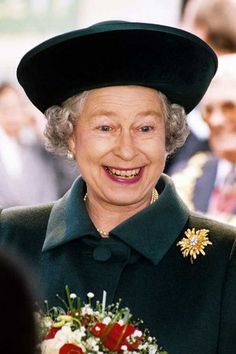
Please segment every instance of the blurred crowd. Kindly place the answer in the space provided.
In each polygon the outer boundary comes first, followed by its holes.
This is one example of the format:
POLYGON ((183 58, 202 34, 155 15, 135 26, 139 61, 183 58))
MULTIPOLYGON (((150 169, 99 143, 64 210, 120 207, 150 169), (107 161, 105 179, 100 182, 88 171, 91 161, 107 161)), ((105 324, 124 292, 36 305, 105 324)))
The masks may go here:
POLYGON ((44 145, 45 141, 43 134, 45 121, 43 116, 28 102, 19 88, 8 82, 0 83, 0 162, 1 166, 0 173, 0 203, 1 207, 8 207, 22 205, 28 205, 38 203, 44 203, 58 199, 69 187, 71 183, 78 173, 73 165, 59 157, 53 155, 47 152, 44 145))
POLYGON ((213 48, 219 59, 219 67, 216 75, 198 108, 188 116, 190 132, 185 145, 170 158, 166 166, 166 173, 171 175, 180 194, 189 207, 221 221, 236 225, 236 23, 234 17, 236 10, 236 0, 189 0, 184 3, 180 24, 182 28, 195 34, 204 40, 213 48))

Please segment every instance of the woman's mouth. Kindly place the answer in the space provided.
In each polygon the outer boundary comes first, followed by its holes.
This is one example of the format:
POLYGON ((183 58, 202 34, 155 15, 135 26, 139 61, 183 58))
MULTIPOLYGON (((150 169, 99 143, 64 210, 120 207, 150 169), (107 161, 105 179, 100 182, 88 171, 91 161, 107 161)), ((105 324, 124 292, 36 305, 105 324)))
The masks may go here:
POLYGON ((107 175, 114 181, 120 183, 134 183, 138 181, 141 177, 143 169, 143 167, 136 168, 130 169, 120 168, 116 168, 108 166, 104 166, 104 169, 107 175))
POLYGON ((140 169, 142 168, 130 169, 119 169, 111 168, 106 166, 105 169, 106 167, 107 172, 113 175, 125 178, 132 178, 140 173, 140 169))

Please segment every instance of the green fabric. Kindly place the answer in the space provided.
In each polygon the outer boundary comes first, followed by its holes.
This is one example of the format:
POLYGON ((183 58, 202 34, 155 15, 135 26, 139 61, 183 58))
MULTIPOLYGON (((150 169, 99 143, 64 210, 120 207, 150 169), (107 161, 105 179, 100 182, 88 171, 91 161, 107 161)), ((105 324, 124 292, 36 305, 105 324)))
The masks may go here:
POLYGON ((236 237, 236 232, 234 228, 207 219, 200 215, 192 215, 177 196, 171 180, 164 174, 157 185, 161 197, 155 203, 112 230, 112 236, 108 239, 101 239, 88 216, 83 200, 86 187, 82 179, 77 180, 67 195, 52 206, 4 210, 2 214, 1 227, 1 244, 8 248, 14 246, 29 263, 40 279, 40 287, 51 305, 57 304, 56 294, 64 295, 64 285, 68 284, 72 290, 85 299, 88 291, 94 292, 97 298, 101 298, 103 289, 107 290, 109 303, 122 298, 124 306, 129 306, 135 316, 143 319, 145 324, 158 339, 159 343, 171 354, 236 354, 236 258, 234 245, 236 237), (209 237, 213 244, 205 249, 207 256, 199 256, 192 265, 188 259, 184 259, 176 244, 184 235, 185 229, 194 227, 198 229, 209 229, 209 237))
POLYGON ((123 85, 139 85, 154 88, 164 93, 172 103, 177 103, 183 106, 188 114, 196 106, 203 96, 217 68, 217 57, 210 47, 200 39, 192 34, 176 28, 152 24, 124 22, 120 21, 110 21, 96 24, 90 27, 63 34, 50 39, 35 47, 22 58, 17 70, 18 79, 32 103, 43 112, 52 105, 60 104, 68 98, 82 91, 101 87, 123 85))

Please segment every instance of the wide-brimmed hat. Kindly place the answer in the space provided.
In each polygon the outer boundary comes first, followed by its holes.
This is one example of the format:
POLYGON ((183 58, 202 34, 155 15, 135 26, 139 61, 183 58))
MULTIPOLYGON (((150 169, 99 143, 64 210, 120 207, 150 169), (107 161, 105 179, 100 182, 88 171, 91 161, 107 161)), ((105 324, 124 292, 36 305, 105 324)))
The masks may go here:
POLYGON ((59 105, 68 98, 82 91, 101 87, 123 85, 139 85, 154 88, 165 94, 171 102, 182 105, 188 113, 199 103, 217 69, 217 57, 211 48, 204 42, 194 35, 179 29, 161 25, 118 21, 100 22, 87 28, 66 33, 47 40, 29 51, 22 59, 17 70, 18 79, 32 103, 43 112, 52 105, 59 105))

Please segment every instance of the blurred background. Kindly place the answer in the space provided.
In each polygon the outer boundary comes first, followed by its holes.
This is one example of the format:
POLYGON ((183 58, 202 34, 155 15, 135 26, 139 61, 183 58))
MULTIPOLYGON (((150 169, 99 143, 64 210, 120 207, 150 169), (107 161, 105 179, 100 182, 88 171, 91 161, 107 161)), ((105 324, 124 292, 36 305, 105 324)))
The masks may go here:
POLYGON ((47 39, 54 35, 84 27, 100 21, 115 19, 176 25, 178 24, 179 17, 182 1, 180 0, 74 0, 0 0, 0 45, 1 49, 0 64, 0 80, 16 80, 15 71, 20 59, 24 54, 28 50, 42 41, 47 39))

